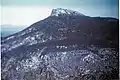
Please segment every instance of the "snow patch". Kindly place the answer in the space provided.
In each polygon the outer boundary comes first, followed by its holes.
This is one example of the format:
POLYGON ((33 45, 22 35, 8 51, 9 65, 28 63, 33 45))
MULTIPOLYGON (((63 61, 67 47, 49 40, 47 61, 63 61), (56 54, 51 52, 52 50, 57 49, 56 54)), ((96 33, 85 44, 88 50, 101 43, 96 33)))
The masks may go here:
POLYGON ((31 40, 35 40, 35 38, 33 37, 31 37, 31 40))
POLYGON ((75 15, 86 16, 83 14, 79 13, 79 12, 67 9, 57 8, 58 9, 53 9, 52 12, 51 16, 59 16, 61 14, 71 15, 75 15))

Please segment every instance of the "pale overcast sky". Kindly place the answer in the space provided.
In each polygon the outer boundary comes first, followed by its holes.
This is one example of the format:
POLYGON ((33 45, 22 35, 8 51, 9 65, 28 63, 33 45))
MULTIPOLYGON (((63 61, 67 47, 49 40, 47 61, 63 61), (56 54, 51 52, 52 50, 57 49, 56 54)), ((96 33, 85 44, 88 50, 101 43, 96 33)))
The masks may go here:
POLYGON ((52 9, 55 8, 65 8, 75 10, 80 12, 88 16, 96 16, 107 17, 111 17, 118 18, 118 0, 2 0, 1 3, 1 8, 2 12, 0 13, 2 18, 1 20, 3 21, 0 21, 2 25, 26 25, 28 26, 34 23, 35 22, 43 19, 50 15, 52 9))

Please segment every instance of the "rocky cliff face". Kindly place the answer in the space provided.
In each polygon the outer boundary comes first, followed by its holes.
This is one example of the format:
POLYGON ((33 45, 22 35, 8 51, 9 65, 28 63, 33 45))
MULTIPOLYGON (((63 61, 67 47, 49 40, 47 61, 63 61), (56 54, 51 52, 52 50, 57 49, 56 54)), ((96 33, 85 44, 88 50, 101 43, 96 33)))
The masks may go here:
POLYGON ((66 9, 59 8, 57 9, 53 9, 53 10, 50 16, 43 20, 35 23, 30 26, 22 31, 2 39, 1 49, 2 53, 2 79, 5 80, 111 80, 118 79, 118 75, 119 71, 118 66, 119 61, 118 60, 118 24, 118 20, 113 18, 90 17, 89 17, 78 12, 66 9))

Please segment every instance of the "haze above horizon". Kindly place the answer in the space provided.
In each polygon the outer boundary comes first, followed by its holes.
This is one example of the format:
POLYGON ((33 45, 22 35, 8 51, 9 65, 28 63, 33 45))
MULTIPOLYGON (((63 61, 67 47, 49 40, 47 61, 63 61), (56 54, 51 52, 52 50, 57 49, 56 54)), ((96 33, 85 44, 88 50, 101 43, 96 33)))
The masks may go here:
POLYGON ((26 25, 28 26, 32 24, 49 16, 50 15, 53 8, 65 8, 77 11, 84 14, 88 16, 97 17, 97 16, 104 17, 111 17, 118 18, 118 1, 120 0, 70 0, 72 1, 68 0, 2 0, 1 7, 0 7, 2 11, 2 13, 0 13, 2 18, 0 22, 1 22, 1 25, 11 24, 12 25, 26 25))

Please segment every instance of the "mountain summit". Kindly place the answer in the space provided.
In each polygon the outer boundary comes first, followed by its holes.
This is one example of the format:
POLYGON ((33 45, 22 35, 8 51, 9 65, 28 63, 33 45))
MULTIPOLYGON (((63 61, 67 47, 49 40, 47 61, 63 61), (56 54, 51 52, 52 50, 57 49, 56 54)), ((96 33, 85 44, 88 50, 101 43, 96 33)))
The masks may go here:
POLYGON ((58 9, 53 9, 51 15, 52 16, 67 15, 76 15, 79 16, 77 15, 81 16, 85 16, 85 15, 80 13, 76 11, 70 10, 69 9, 57 8, 58 9))

